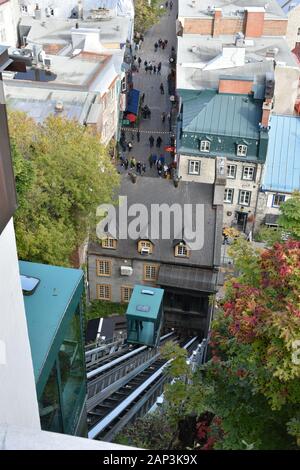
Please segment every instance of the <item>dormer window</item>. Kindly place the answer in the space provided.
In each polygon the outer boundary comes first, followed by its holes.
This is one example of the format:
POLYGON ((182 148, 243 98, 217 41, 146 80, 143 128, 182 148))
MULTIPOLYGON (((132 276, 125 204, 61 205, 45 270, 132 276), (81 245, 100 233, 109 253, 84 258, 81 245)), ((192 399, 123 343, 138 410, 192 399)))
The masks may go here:
POLYGON ((183 242, 179 242, 175 247, 175 256, 178 257, 189 257, 189 251, 185 243, 183 242))
POLYGON ((200 145, 200 151, 203 152, 208 152, 210 151, 210 147, 211 143, 207 140, 201 140, 200 145))
POLYGON ((237 156, 244 157, 247 155, 247 145, 238 144, 237 147, 237 156))
POLYGON ((152 254, 153 249, 153 245, 151 241, 147 240, 139 240, 138 243, 138 252, 141 254, 152 254))
POLYGON ((117 240, 111 237, 107 237, 103 238, 101 242, 102 242, 102 248, 112 249, 116 249, 117 245, 117 240))

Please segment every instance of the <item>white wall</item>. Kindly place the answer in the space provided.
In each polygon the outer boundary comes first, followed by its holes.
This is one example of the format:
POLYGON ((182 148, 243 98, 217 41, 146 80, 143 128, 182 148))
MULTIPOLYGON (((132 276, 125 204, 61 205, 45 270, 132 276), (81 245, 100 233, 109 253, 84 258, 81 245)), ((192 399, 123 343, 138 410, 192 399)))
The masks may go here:
POLYGON ((295 47, 296 42, 300 42, 300 35, 298 35, 298 30, 300 27, 300 5, 298 5, 289 12, 287 16, 288 16, 288 23, 287 27, 286 40, 290 49, 294 49, 295 47))
POLYGON ((20 282, 19 271, 13 223, 12 218, 0 236, 0 423, 24 426, 39 429, 40 425, 37 402, 31 355, 26 322, 23 298, 20 282))
POLYGON ((18 0, 11 0, 1 5, 0 6, 0 44, 8 46, 16 46, 18 40, 17 31, 17 27, 18 21, 20 16, 18 6, 17 4, 18 0))

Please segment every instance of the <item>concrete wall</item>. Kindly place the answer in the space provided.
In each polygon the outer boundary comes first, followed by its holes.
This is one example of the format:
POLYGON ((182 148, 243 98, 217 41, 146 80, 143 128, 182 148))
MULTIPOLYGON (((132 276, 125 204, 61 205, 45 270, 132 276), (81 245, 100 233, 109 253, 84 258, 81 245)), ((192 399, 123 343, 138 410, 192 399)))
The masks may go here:
POLYGON ((290 49, 294 49, 295 47, 296 42, 300 42, 300 35, 298 35, 298 30, 300 27, 300 5, 299 5, 294 8, 288 13, 288 22, 286 36, 286 40, 290 49))
MULTIPOLYGON (((232 164, 236 165, 236 178, 227 178, 226 187, 234 189, 233 204, 224 203, 223 220, 224 225, 230 225, 234 223, 235 215, 235 211, 241 209, 241 206, 238 202, 239 194, 239 190, 244 190, 251 191, 251 200, 249 206, 244 206, 247 213, 252 216, 254 215, 262 169, 264 167, 260 164, 255 164, 246 162, 227 160, 226 164, 232 164), (242 180, 243 166, 251 166, 256 168, 255 175, 254 181, 242 180), (226 214, 231 211, 231 215, 226 214)), ((202 183, 213 183, 215 179, 215 158, 199 157, 193 157, 184 155, 180 155, 179 164, 179 176, 181 176, 183 181, 192 181, 202 183), (201 164, 200 175, 188 175, 188 164, 189 160, 195 160, 200 161, 201 164)), ((253 225, 250 217, 248 229, 253 225)))
POLYGON ((294 108, 298 93, 298 86, 299 82, 300 70, 298 67, 282 67, 277 65, 275 69, 275 85, 274 96, 275 96, 273 112, 277 114, 290 115, 295 114, 294 108))
POLYGON ((15 424, 31 428, 40 429, 40 424, 32 362, 25 315, 23 296, 21 288, 14 230, 12 218, 0 237, 0 337, 0 424, 15 424))
POLYGON ((17 46, 18 39, 17 30, 17 25, 19 18, 19 11, 18 7, 17 0, 11 0, 1 5, 0 6, 0 44, 10 46, 17 46), (4 34, 4 39, 2 38, 4 34))

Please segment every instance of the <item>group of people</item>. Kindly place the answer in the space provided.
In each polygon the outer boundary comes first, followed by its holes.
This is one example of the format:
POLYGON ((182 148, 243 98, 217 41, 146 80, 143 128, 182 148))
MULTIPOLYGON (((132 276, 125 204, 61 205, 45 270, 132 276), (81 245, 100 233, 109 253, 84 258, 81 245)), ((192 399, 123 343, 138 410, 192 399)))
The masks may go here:
MULTIPOLYGON (((161 147, 162 141, 162 139, 159 135, 156 140, 156 147, 159 148, 161 147)), ((149 138, 149 143, 151 149, 154 145, 155 140, 153 136, 151 135, 149 138)))
POLYGON ((146 164, 136 160, 135 157, 132 157, 129 161, 128 158, 123 154, 122 153, 120 158, 121 160, 121 166, 126 170, 128 170, 130 168, 131 171, 135 170, 136 172, 142 176, 146 171, 146 164))
POLYGON ((173 4, 172 0, 169 2, 168 0, 165 2, 165 6, 167 10, 169 6, 170 10, 172 10, 173 4))
POLYGON ((156 166, 158 177, 162 177, 167 178, 171 175, 173 168, 173 164, 167 165, 165 161, 165 157, 161 154, 159 158, 158 158, 156 154, 150 154, 149 158, 149 162, 150 168, 151 169, 156 166))
POLYGON ((163 40, 160 38, 159 40, 154 43, 154 51, 157 52, 158 48, 162 48, 163 50, 167 47, 168 41, 167 39, 163 40))

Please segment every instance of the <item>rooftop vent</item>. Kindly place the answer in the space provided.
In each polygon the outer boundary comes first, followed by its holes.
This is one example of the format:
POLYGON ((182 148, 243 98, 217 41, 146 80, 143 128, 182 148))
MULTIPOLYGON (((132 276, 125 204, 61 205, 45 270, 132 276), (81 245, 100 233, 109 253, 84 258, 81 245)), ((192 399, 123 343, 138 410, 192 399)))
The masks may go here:
POLYGON ((32 295, 35 291, 40 281, 38 278, 31 277, 24 275, 20 275, 22 290, 24 295, 32 295))

